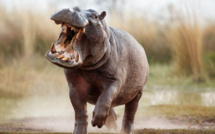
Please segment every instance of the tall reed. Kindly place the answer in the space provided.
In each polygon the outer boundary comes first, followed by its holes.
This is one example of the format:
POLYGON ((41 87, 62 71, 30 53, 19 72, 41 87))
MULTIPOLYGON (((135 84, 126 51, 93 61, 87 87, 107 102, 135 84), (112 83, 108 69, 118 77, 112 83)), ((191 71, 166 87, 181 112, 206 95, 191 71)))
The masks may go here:
POLYGON ((202 30, 196 15, 195 12, 191 11, 191 13, 187 6, 186 9, 186 14, 180 13, 175 11, 171 11, 173 14, 172 20, 168 35, 168 38, 170 42, 170 47, 172 48, 173 52, 172 57, 173 55, 175 66, 176 64, 176 73, 179 74, 185 74, 192 75, 193 79, 198 82, 204 80, 204 76, 203 57, 203 51, 202 34, 202 30))
POLYGON ((109 23, 111 26, 119 28, 124 30, 130 33, 144 48, 146 52, 147 56, 148 59, 150 63, 169 63, 171 60, 171 52, 170 48, 167 43, 168 43, 168 41, 166 37, 166 32, 165 28, 161 27, 159 23, 157 21, 153 20, 149 20, 147 15, 142 16, 138 16, 133 12, 127 13, 129 14, 124 14, 125 16, 124 18, 122 13, 120 16, 119 13, 113 12, 111 15, 111 20, 109 23))
MULTIPOLYGON (((14 11, 7 11, 4 6, 0 6, 0 21, 1 19, 0 28, 1 28, 0 35, 0 57, 1 55, 0 62, 3 64, 11 60, 7 60, 9 59, 17 57, 22 56, 22 58, 28 58, 34 55, 42 50, 39 49, 43 48, 47 50, 49 48, 52 41, 56 40, 60 30, 59 26, 58 26, 52 21, 50 19, 51 14, 49 12, 37 11, 32 10, 22 7, 18 7, 13 10, 14 11), (39 40, 37 39, 42 39, 43 40, 39 40)), ((44 55, 44 51, 42 51, 42 55, 44 55)))
POLYGON ((215 22, 213 21, 211 22, 210 22, 204 30, 203 32, 203 36, 204 52, 205 68, 210 77, 215 77, 215 37, 214 39, 215 35, 215 22))

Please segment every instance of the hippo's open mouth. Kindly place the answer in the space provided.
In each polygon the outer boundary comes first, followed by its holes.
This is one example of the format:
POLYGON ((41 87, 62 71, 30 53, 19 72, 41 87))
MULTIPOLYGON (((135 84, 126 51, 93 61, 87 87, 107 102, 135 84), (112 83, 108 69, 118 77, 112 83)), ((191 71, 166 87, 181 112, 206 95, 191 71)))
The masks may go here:
POLYGON ((56 24, 61 24, 62 30, 60 34, 59 38, 56 43, 52 43, 51 48, 51 49, 47 51, 46 56, 47 59, 51 62, 59 66, 66 68, 71 68, 82 65, 82 59, 79 50, 75 49, 80 43, 82 36, 85 32, 85 28, 88 24, 88 20, 86 19, 77 12, 72 12, 68 9, 64 9, 52 15, 51 19, 55 21, 56 24))
POLYGON ((81 65, 82 63, 79 53, 75 49, 74 51, 73 45, 78 43, 79 39, 80 41, 81 36, 84 32, 84 28, 79 28, 73 27, 67 24, 62 24, 62 31, 58 40, 56 43, 53 42, 49 51, 47 51, 46 56, 49 61, 53 63, 62 67, 70 68, 81 65))

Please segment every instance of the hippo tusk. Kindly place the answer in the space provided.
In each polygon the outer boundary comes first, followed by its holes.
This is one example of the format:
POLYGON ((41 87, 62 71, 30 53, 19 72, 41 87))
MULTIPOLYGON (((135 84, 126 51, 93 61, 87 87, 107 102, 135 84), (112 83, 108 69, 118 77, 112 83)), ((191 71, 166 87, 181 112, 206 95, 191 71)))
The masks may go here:
POLYGON ((51 53, 54 54, 56 53, 55 45, 54 44, 56 43, 52 42, 51 49, 51 53))
POLYGON ((80 29, 76 36, 75 36, 77 40, 81 40, 80 37, 81 39, 81 35, 86 31, 82 29, 80 29))
POLYGON ((64 55, 61 55, 56 58, 60 59, 64 58, 64 55))
POLYGON ((62 25, 65 26, 63 28, 63 32, 66 33, 67 33, 67 26, 62 25))
POLYGON ((82 28, 81 31, 83 33, 85 33, 85 28, 82 28))
POLYGON ((78 62, 79 60, 79 55, 76 51, 75 61, 78 62))

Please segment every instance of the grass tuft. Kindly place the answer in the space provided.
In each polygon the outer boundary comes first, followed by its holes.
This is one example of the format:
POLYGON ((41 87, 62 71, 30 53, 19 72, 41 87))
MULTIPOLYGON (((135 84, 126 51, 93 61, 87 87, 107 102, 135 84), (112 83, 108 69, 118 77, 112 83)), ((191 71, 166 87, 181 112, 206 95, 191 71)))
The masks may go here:
POLYGON ((178 74, 181 74, 192 75, 194 80, 194 81, 199 82, 204 81, 204 77, 205 77, 204 73, 203 60, 203 52, 202 33, 201 27, 198 21, 197 15, 192 11, 190 12, 188 7, 186 7, 186 15, 173 10, 171 10, 172 14, 172 23, 175 25, 170 26, 170 29, 168 35, 170 43, 170 47, 172 48, 173 52, 174 62, 176 67, 176 71, 174 71, 178 74))

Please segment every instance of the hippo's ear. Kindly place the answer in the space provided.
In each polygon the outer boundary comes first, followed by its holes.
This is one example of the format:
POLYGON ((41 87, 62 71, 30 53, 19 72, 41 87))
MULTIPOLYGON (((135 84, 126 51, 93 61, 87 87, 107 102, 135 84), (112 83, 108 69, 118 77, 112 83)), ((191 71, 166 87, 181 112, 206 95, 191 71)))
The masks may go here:
POLYGON ((104 10, 99 16, 100 21, 101 20, 105 18, 106 14, 106 12, 104 10))

